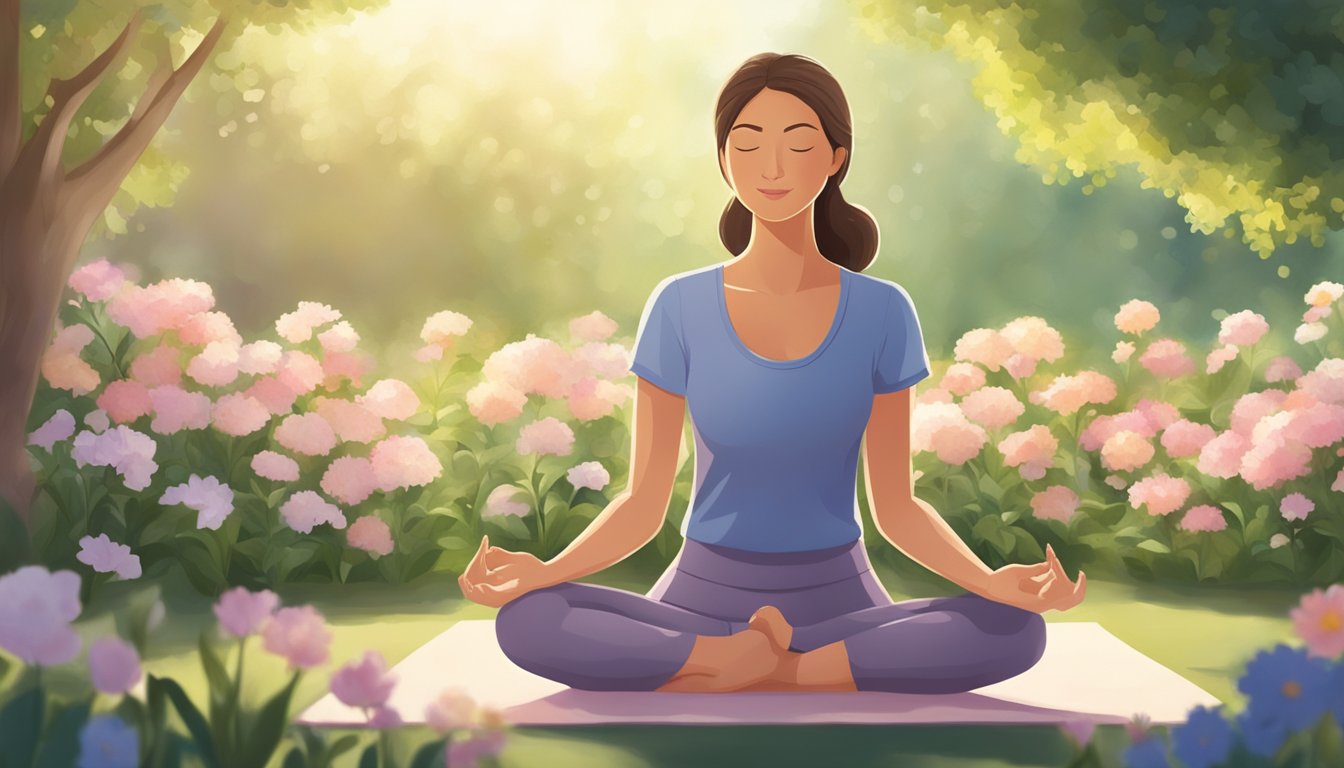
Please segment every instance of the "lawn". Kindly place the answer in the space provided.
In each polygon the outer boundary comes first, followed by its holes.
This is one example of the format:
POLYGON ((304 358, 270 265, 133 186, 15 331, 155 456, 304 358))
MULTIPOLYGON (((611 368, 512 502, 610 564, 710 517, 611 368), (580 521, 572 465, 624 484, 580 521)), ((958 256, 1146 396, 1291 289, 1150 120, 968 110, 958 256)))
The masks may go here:
MULTIPOLYGON (((1067 764, 1073 752, 1069 741, 1056 727, 932 726, 887 728, 868 726, 717 726, 664 728, 642 725, 617 725, 601 727, 522 727, 513 729, 498 762, 502 766, 583 767, 793 765, 1007 766, 1067 764)), ((1047 621, 1097 621, 1122 640, 1194 682, 1238 711, 1243 703, 1235 682, 1245 662, 1259 649, 1293 639, 1287 611, 1301 598, 1294 590, 1252 590, 1214 586, 1174 587, 1089 580, 1086 601, 1066 613, 1049 612, 1047 621)), ((463 600, 454 581, 422 582, 411 587, 380 584, 288 585, 279 591, 284 605, 311 603, 327 618, 334 635, 329 664, 305 675, 294 696, 293 717, 325 694, 332 670, 370 648, 380 650, 392 665, 459 620, 490 618, 497 610, 463 600)), ((215 624, 210 600, 192 591, 183 579, 166 579, 163 588, 168 618, 152 635, 144 667, 149 673, 176 678, 199 705, 206 700, 206 683, 195 648, 201 628, 215 624)), ((245 704, 254 707, 284 684, 284 661, 259 651, 259 640, 252 637, 247 658, 245 704)), ((142 583, 114 582, 87 607, 77 624, 86 641, 113 630, 114 614, 142 583)), ((880 564, 874 565, 894 600, 948 593, 948 586, 931 576, 897 575, 880 564)), ((584 581, 645 592, 658 574, 634 557, 584 581)), ((48 670, 54 688, 63 693, 87 692, 87 673, 73 664, 48 670)), ((394 736, 394 752, 403 766, 414 748, 434 735, 426 726, 401 728, 394 736)), ((1128 740, 1119 725, 1096 730, 1105 754, 1115 754, 1128 740)), ((335 763, 340 768, 355 768, 362 743, 335 763)), ((292 742, 287 738, 269 765, 277 767, 292 742)), ((100 696, 95 709, 107 709, 115 702, 100 696)))

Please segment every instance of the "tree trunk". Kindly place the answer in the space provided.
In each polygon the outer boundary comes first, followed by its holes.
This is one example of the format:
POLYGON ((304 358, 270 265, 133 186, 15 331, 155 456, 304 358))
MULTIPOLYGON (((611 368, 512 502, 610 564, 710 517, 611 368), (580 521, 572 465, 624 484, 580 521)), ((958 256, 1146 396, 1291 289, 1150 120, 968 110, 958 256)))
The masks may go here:
POLYGON ((61 157, 68 127, 79 107, 112 68, 120 63, 140 23, 142 11, 138 8, 118 38, 79 74, 68 80, 52 79, 47 92, 52 106, 32 136, 22 142, 21 74, 18 70, 19 0, 0 0, 0 497, 9 503, 30 530, 35 478, 27 447, 28 422, 43 355, 50 342, 64 289, 88 232, 217 44, 227 23, 222 14, 180 68, 173 70, 165 39, 161 41, 160 66, 151 74, 146 91, 138 101, 125 125, 89 159, 67 174, 61 157))

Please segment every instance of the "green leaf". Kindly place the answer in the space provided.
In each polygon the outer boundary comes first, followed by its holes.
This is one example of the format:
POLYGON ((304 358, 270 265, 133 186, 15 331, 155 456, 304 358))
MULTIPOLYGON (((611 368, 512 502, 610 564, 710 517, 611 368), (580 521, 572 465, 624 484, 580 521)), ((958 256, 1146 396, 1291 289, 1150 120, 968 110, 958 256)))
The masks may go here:
POLYGON ((1171 552, 1170 548, 1166 545, 1158 541, 1151 539, 1147 539, 1137 544, 1138 548, 1157 553, 1167 554, 1171 552))
POLYGON ((298 746, 294 746, 287 754, 282 764, 282 768, 312 768, 305 760, 303 752, 298 746))
POLYGON ((40 752, 39 753, 34 768, 65 768, 74 764, 79 755, 80 742, 79 737, 82 728, 87 721, 92 701, 84 700, 63 708, 53 719, 45 734, 40 752))
POLYGON ((24 691, 10 701, 0 712, 0 742, 8 761, 5 765, 20 766, 29 766, 39 738, 42 718, 45 706, 45 690, 39 686, 33 686, 24 691))
POLYGON ((199 750, 200 756, 208 768, 220 768, 216 747, 209 727, 204 718, 176 681, 165 677, 161 682, 165 692, 174 705, 183 722, 187 727, 199 750))
POLYGON ((377 744, 373 743, 368 745, 362 754, 357 768, 378 768, 377 744))
POLYGON ((354 748, 358 742, 358 737, 353 734, 348 734, 335 741, 330 747, 330 757, 333 761, 337 757, 354 748))
POLYGON ((408 768, 429 768, 444 764, 443 754, 445 745, 445 740, 436 740, 423 745, 415 754, 408 768))
POLYGON ((292 696, 301 675, 301 671, 296 671, 288 684, 259 710, 249 739, 243 749, 244 758, 243 765, 265 766, 279 744, 289 719, 289 707, 292 696))

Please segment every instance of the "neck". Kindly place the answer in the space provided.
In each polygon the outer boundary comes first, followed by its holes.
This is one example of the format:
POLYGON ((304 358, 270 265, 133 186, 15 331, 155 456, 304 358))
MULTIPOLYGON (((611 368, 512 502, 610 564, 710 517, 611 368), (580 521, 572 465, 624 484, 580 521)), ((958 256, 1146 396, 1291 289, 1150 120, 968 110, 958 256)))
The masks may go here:
POLYGON ((750 241, 741 255, 731 262, 744 280, 771 293, 787 294, 813 287, 833 284, 837 266, 820 253, 815 236, 813 203, 788 220, 770 221, 755 217, 750 241))

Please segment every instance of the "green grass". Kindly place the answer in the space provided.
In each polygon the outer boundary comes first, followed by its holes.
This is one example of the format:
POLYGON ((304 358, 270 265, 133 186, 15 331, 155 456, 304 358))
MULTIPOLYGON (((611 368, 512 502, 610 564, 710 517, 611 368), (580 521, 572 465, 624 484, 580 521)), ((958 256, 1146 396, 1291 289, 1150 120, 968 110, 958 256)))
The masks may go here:
MULTIPOLYGON (((499 766, 585 767, 796 765, 819 766, 983 766, 1066 765, 1073 752, 1068 740, 1054 726, 678 726, 615 725, 580 727, 521 727, 512 729, 499 766)), ((1294 641, 1287 611, 1300 599, 1293 590, 1251 590, 1213 586, 1179 587, 1120 583, 1089 579, 1086 601, 1068 612, 1047 612, 1047 621, 1096 621, 1125 642, 1177 672, 1237 710, 1243 705, 1235 680, 1255 651, 1281 641, 1294 641)), ((497 610, 462 600, 454 579, 406 587, 379 584, 333 585, 288 585, 280 591, 284 606, 311 602, 325 615, 334 633, 329 664, 305 674, 294 696, 293 716, 324 695, 334 669, 374 647, 393 665, 461 619, 490 619, 497 610)), ((195 593, 182 579, 167 579, 162 589, 169 617, 151 637, 146 670, 176 679, 204 710, 206 687, 196 650, 200 630, 215 625, 210 600, 195 593)), ((284 684, 284 661, 266 654, 253 637, 246 658, 244 705, 255 707, 284 684)), ((137 582, 112 582, 83 613, 77 625, 86 642, 113 630, 114 616, 132 592, 147 587, 137 582)), ((894 600, 950 593, 935 576, 896 576, 877 564, 878 573, 894 600)), ((585 581, 645 592, 659 575, 630 559, 585 581)), ((45 674, 57 692, 86 696, 88 683, 81 659, 45 674)), ((434 736, 427 727, 402 728, 394 738, 394 751, 403 767, 415 747, 434 736)), ((1127 742, 1120 726, 1103 726, 1094 738, 1117 748, 1127 742)), ((364 733, 359 747, 336 763, 341 768, 352 768, 372 732, 364 733)), ((270 764, 275 767, 292 742, 287 738, 270 764)), ((100 696, 96 710, 111 708, 113 699, 100 696)), ((232 672, 235 648, 230 647, 225 661, 232 672)))

